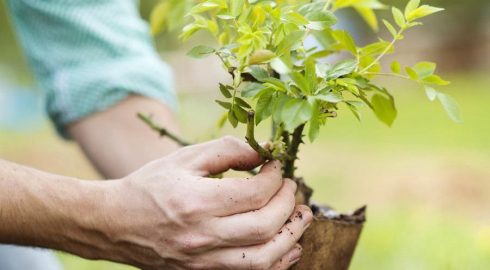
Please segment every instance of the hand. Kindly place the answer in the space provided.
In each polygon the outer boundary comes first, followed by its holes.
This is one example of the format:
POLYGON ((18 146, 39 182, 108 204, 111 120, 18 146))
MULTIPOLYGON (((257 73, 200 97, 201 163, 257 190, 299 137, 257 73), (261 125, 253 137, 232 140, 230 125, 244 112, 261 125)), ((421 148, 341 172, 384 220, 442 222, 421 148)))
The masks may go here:
POLYGON ((112 181, 111 191, 107 198, 112 197, 103 231, 113 245, 98 249, 107 251, 104 258, 131 264, 146 269, 286 269, 299 260, 302 248, 296 243, 312 220, 311 210, 305 206, 295 206, 296 183, 288 179, 283 181, 280 162, 270 161, 262 167, 258 175, 248 178, 237 178, 215 179, 206 177, 230 170, 249 170, 263 163, 257 153, 246 143, 231 137, 225 137, 218 140, 181 149, 174 153, 151 163, 120 181, 112 181))

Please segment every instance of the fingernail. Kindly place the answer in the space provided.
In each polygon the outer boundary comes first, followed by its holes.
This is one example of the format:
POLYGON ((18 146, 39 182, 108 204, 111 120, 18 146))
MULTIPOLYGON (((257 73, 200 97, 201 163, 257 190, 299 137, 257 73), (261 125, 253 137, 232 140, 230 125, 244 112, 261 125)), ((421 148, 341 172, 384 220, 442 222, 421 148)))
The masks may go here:
POLYGON ((313 221, 313 215, 310 209, 309 208, 302 211, 304 223, 305 223, 305 228, 309 227, 313 221))
POLYGON ((296 244, 294 248, 290 251, 288 255, 289 261, 291 263, 296 262, 301 258, 302 252, 302 247, 298 244, 296 244))
POLYGON ((312 222, 307 223, 304 227, 304 230, 308 229, 311 225, 312 222))

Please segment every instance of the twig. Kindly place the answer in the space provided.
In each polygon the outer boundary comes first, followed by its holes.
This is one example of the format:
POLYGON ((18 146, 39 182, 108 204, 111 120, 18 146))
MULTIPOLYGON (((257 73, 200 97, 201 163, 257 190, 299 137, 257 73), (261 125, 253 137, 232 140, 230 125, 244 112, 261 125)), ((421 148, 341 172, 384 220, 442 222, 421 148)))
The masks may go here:
POLYGON ((187 146, 191 145, 191 144, 181 139, 169 131, 165 128, 160 126, 153 122, 153 121, 150 116, 147 116, 141 113, 138 113, 138 118, 142 120, 145 123, 153 130, 157 132, 158 132, 161 137, 167 137, 172 140, 174 141, 181 146, 187 146))
MULTIPOLYGON (((154 123, 150 116, 147 116, 141 113, 138 113, 138 118, 142 120, 145 123, 153 130, 159 133, 161 137, 165 136, 173 140, 177 143, 183 147, 192 145, 193 144, 184 141, 171 133, 166 129, 162 127, 161 127, 154 123)), ((249 170, 251 171, 247 171, 250 175, 254 176, 258 174, 258 170, 249 170)))
POLYGON ((256 141, 254 132, 255 122, 255 113, 252 109, 248 112, 247 119, 248 117, 247 126, 247 130, 246 139, 248 143, 263 159, 268 160, 272 160, 273 158, 272 153, 267 150, 261 146, 260 146, 258 142, 256 141))

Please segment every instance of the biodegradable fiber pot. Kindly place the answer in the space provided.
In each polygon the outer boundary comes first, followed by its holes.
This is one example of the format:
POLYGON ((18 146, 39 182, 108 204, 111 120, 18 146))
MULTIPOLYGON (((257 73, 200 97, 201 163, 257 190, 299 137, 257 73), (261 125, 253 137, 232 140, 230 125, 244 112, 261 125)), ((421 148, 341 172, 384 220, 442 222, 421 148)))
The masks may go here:
POLYGON ((311 225, 304 234, 300 242, 303 248, 303 252, 302 259, 291 269, 296 270, 344 270, 348 269, 361 233, 365 219, 365 214, 366 206, 356 211, 351 215, 327 215, 324 213, 334 213, 331 209, 321 208, 313 206, 312 208, 315 214, 315 217, 311 225))

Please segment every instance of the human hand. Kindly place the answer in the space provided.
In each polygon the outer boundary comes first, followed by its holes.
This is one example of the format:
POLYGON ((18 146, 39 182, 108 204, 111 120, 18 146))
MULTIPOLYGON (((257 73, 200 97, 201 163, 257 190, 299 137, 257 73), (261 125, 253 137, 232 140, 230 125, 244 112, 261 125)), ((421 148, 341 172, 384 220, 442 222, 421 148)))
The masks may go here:
POLYGON ((120 181, 112 181, 108 214, 103 232, 113 244, 105 247, 110 259, 149 269, 287 269, 300 258, 301 247, 296 243, 312 220, 311 210, 305 206, 295 206, 295 197, 296 185, 291 179, 282 180, 281 164, 275 160, 265 164, 258 175, 248 178, 237 178, 215 179, 206 177, 230 170, 249 170, 263 163, 259 156, 248 144, 232 137, 225 137, 218 140, 181 149, 172 154, 151 163, 120 181))

